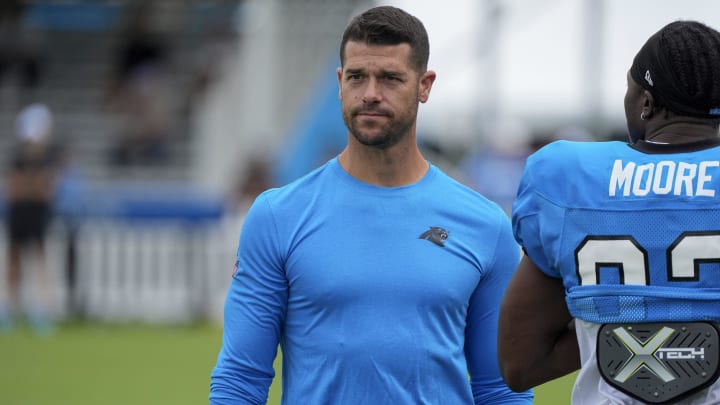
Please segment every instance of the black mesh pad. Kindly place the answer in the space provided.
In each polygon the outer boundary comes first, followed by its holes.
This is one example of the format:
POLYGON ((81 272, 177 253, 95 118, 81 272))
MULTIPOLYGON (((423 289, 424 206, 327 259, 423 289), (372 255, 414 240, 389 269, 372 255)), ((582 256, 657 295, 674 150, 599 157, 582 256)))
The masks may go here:
POLYGON ((718 378, 719 348, 720 340, 716 326, 705 322, 680 323, 604 324, 600 329, 597 341, 597 356, 599 370, 606 382, 628 395, 645 402, 655 404, 668 403, 690 395, 712 384, 718 378))

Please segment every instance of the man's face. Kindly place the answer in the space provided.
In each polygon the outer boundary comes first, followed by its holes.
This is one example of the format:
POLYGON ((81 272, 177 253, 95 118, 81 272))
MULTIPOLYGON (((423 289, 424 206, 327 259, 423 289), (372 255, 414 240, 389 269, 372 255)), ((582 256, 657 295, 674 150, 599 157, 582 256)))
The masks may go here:
POLYGON ((358 142, 364 145, 385 149, 398 143, 414 130, 419 102, 426 102, 434 77, 434 72, 427 72, 421 76, 409 64, 411 49, 408 44, 390 45, 368 45, 362 42, 348 41, 345 48, 344 66, 337 71, 340 88, 340 97, 342 104, 343 118, 350 132, 358 142))

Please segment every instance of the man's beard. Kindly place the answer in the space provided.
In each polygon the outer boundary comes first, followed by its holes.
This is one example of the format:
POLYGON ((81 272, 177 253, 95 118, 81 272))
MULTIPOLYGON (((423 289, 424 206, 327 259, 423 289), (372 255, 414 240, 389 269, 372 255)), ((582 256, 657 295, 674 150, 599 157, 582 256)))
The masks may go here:
POLYGON ((380 149, 387 149, 399 143, 405 136, 414 123, 415 112, 411 111, 398 117, 390 111, 371 106, 362 106, 351 110, 347 113, 343 113, 343 118, 350 132, 359 143, 380 149), (357 115, 367 113, 381 114, 388 122, 385 128, 376 134, 370 135, 359 128, 357 124, 357 115))

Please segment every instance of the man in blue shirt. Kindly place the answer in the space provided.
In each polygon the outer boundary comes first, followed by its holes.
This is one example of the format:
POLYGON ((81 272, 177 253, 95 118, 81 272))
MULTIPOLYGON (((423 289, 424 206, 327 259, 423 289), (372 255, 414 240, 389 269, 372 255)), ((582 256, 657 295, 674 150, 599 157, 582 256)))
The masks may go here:
POLYGON ((531 404, 532 392, 512 393, 499 374, 496 347, 498 308, 502 294, 521 256, 513 237, 509 219, 499 206, 454 180, 424 158, 415 140, 418 104, 427 102, 436 74, 427 68, 430 47, 422 22, 398 8, 382 6, 371 9, 354 18, 344 32, 340 49, 341 66, 337 71, 343 118, 348 128, 348 145, 339 155, 312 172, 286 186, 261 193, 250 208, 240 236, 236 270, 226 299, 223 344, 212 377, 210 397, 211 404, 265 404, 274 373, 273 364, 279 344, 282 351, 282 404, 531 404))
POLYGON ((526 253, 504 296, 499 327, 499 355, 504 377, 512 389, 525 390, 580 368, 572 394, 572 403, 589 405, 663 403, 720 404, 718 336, 717 323, 720 319, 720 159, 720 32, 696 21, 675 21, 662 28, 639 50, 628 73, 625 105, 629 142, 554 142, 532 155, 527 162, 512 213, 514 234, 526 253))

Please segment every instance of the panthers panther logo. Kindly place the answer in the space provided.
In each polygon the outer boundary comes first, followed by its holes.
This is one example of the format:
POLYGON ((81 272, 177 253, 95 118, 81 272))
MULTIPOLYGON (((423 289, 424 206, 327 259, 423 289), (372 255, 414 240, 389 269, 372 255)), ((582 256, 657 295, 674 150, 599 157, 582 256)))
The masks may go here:
POLYGON ((444 247, 445 240, 448 238, 449 234, 450 233, 443 228, 439 227, 430 227, 430 229, 422 233, 419 237, 420 239, 424 239, 428 240, 441 247, 444 247))

